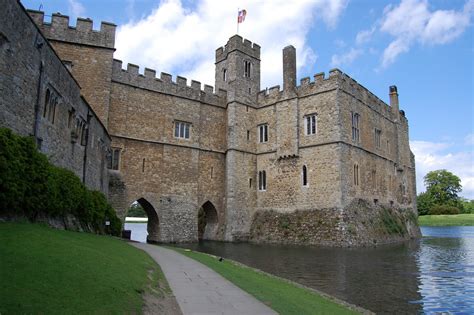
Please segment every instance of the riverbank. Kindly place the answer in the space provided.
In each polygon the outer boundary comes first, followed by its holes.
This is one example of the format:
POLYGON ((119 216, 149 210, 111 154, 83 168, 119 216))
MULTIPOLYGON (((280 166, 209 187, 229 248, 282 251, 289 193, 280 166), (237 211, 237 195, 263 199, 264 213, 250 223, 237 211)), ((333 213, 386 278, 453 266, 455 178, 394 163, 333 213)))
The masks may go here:
POLYGON ((418 222, 420 226, 474 226, 474 214, 459 214, 457 215, 426 215, 418 217, 418 222))
POLYGON ((116 313, 141 313, 147 306, 173 309, 173 296, 159 267, 147 254, 118 239, 106 236, 51 229, 42 225, 26 223, 0 223, 0 277, 2 284, 0 288, 0 313, 44 313, 116 313))
POLYGON ((336 299, 309 289, 291 282, 254 269, 228 259, 221 261, 214 256, 207 254, 174 247, 168 247, 207 266, 218 273, 222 276, 267 305, 280 314, 348 314, 371 313, 360 308, 355 307, 336 299))

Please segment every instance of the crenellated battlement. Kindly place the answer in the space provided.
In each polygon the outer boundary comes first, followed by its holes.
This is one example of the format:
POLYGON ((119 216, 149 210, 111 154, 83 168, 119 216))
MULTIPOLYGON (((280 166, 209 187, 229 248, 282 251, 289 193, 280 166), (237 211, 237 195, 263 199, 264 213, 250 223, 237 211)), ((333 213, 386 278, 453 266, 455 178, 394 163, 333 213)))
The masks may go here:
POLYGON ((238 35, 234 35, 228 40, 227 44, 223 47, 219 47, 216 51, 216 63, 221 61, 227 58, 227 55, 231 52, 235 50, 239 50, 248 55, 256 59, 260 60, 260 46, 257 44, 245 39, 238 35))
POLYGON ((114 59, 113 62, 112 81, 137 87, 161 93, 170 94, 176 96, 195 100, 212 105, 225 107, 227 92, 221 88, 214 94, 214 88, 209 85, 204 85, 204 89, 201 89, 201 83, 192 79, 189 86, 187 84, 187 79, 178 75, 174 82, 171 75, 167 73, 161 72, 159 78, 156 77, 156 71, 145 67, 143 74, 140 74, 138 65, 128 63, 126 69, 122 68, 122 61, 114 59))
POLYGON ((108 22, 101 22, 100 31, 93 30, 93 20, 86 18, 77 18, 76 25, 75 27, 69 25, 69 16, 63 15, 59 13, 52 14, 51 24, 44 21, 44 11, 27 10, 28 13, 43 33, 48 39, 73 43, 114 49, 116 25, 108 22))

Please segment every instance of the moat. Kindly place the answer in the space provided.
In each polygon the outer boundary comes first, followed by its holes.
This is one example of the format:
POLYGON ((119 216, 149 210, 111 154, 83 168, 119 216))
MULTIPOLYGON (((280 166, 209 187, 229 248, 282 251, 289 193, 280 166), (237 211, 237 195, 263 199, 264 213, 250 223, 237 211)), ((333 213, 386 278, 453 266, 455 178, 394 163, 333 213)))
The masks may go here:
MULTIPOLYGON (((439 313, 474 314, 474 227, 422 227, 422 239, 402 244, 382 246, 377 248, 327 248, 300 246, 260 245, 241 243, 205 242, 197 244, 186 244, 181 246, 235 260, 245 264, 325 292, 378 313, 439 313)), ((134 224, 126 223, 126 229, 132 229, 132 238, 139 241, 144 241, 146 237, 146 224, 134 224)))

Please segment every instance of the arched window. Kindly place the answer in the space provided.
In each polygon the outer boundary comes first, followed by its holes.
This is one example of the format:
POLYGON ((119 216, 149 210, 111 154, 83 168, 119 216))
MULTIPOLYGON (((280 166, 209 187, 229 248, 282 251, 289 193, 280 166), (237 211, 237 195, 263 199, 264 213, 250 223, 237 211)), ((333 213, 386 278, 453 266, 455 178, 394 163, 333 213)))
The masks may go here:
POLYGON ((244 77, 249 78, 251 77, 251 62, 247 60, 245 60, 244 63, 244 77))
POLYGON ((303 186, 307 187, 308 186, 308 182, 307 169, 306 165, 304 165, 302 171, 302 182, 303 186))
POLYGON ((259 171, 259 191, 265 191, 266 189, 266 172, 264 171, 259 171))

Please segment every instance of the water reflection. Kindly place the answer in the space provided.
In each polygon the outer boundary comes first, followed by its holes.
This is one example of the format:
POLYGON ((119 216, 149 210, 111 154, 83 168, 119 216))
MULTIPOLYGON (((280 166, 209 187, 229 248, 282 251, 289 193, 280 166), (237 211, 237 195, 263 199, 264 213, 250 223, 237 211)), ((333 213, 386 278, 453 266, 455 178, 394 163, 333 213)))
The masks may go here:
MULTIPOLYGON (((374 248, 351 249, 298 246, 264 245, 241 243, 205 242, 197 244, 187 244, 182 246, 232 259, 265 271, 329 293, 349 302, 382 314, 421 313, 439 313, 474 314, 474 227, 445 227, 441 228, 422 228, 423 238, 417 241, 374 248)), ((136 224, 132 228, 132 239, 136 229, 141 229, 136 224)), ((146 233, 146 224, 143 229, 146 233)))

